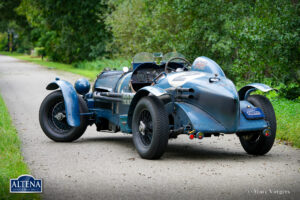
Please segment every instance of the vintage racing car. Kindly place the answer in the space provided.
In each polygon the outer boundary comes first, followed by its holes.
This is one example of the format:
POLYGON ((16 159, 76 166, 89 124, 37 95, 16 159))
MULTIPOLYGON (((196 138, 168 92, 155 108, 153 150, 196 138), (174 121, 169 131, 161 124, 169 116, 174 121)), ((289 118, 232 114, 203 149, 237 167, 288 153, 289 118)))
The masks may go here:
POLYGON ((159 159, 165 151, 169 138, 175 138, 180 134, 186 134, 191 139, 201 139, 222 134, 236 134, 246 152, 255 155, 262 155, 267 153, 274 143, 276 131, 276 120, 274 111, 270 101, 263 95, 250 95, 252 91, 259 90, 266 93, 274 89, 266 85, 258 83, 249 84, 237 91, 231 80, 227 79, 223 71, 217 63, 206 57, 198 57, 192 64, 179 53, 172 52, 162 56, 161 52, 156 54, 146 53, 140 53, 134 56, 131 69, 124 67, 123 71, 105 70, 99 74, 90 93, 90 83, 85 79, 76 80, 74 87, 68 82, 57 78, 46 87, 49 90, 55 90, 44 99, 40 107, 39 116, 40 125, 46 135, 51 139, 58 142, 70 142, 79 138, 85 131, 88 125, 96 124, 97 131, 106 130, 113 132, 121 131, 133 135, 133 142, 140 156, 147 159, 159 159))

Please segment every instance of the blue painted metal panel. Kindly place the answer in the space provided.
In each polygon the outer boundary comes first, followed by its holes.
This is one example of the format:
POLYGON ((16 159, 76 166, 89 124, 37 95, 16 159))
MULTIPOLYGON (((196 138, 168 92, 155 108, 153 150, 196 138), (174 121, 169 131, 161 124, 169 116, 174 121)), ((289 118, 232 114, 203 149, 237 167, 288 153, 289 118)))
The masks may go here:
MULTIPOLYGON (((206 112, 201 109, 197 107, 187 103, 182 102, 180 103, 175 103, 176 110, 175 113, 180 116, 181 121, 177 121, 183 124, 175 125, 176 129, 184 124, 186 125, 190 122, 192 124, 192 128, 198 132, 209 133, 231 133, 247 131, 251 131, 262 130, 267 128, 267 123, 262 119, 251 120, 247 120, 244 115, 240 114, 239 123, 238 127, 234 130, 228 129, 206 112), (180 112, 183 111, 184 113, 180 112)), ((245 109, 249 105, 255 107, 246 101, 242 101, 240 106, 245 109)))
MULTIPOLYGON (((263 130, 263 129, 267 128, 267 124, 265 120, 263 119, 251 120, 247 120, 243 114, 241 114, 240 117, 239 126, 237 132, 254 131, 259 130, 263 130)), ((241 110, 245 108, 247 108, 247 106, 254 107, 250 102, 246 101, 240 101, 240 106, 241 110)))
POLYGON ((100 89, 108 91, 113 91, 114 88, 116 84, 117 83, 124 72, 122 71, 106 71, 104 72, 103 72, 99 75, 98 76, 96 81, 95 82, 94 86, 94 90, 96 89, 100 89))
POLYGON ((207 57, 203 56, 196 58, 192 65, 191 71, 198 71, 213 74, 213 75, 216 74, 219 76, 225 77, 225 74, 219 65, 214 61, 207 57))
POLYGON ((165 94, 167 94, 167 92, 163 89, 159 87, 155 86, 147 86, 142 88, 137 92, 143 91, 147 91, 152 94, 156 96, 161 96, 165 94))
POLYGON ((66 112, 67 119, 67 123, 71 126, 76 127, 80 125, 80 114, 78 97, 76 92, 72 84, 66 81, 62 80, 57 80, 55 81, 50 83, 46 88, 48 90, 54 90, 60 88, 62 92, 63 95, 66 112))
POLYGON ((118 126, 119 124, 119 116, 118 114, 114 114, 113 115, 112 110, 106 109, 102 109, 98 108, 100 109, 90 109, 90 111, 95 113, 97 118, 103 118, 108 119, 112 124, 113 122, 113 124, 118 126))
MULTIPOLYGON (((257 120, 247 120, 241 112, 242 106, 247 104, 239 102, 253 90, 259 89, 263 91, 269 91, 273 89, 262 84, 251 84, 245 87, 242 91, 238 93, 232 81, 226 78, 224 73, 220 67, 213 61, 205 57, 200 57, 200 64, 195 61, 193 71, 168 73, 167 75, 159 79, 155 85, 142 88, 130 97, 126 103, 122 102, 114 102, 112 106, 112 110, 95 110, 97 116, 105 118, 116 125, 120 126, 122 131, 130 130, 132 116, 135 106, 141 97, 151 94, 159 97, 166 94, 171 95, 172 103, 177 109, 175 113, 170 112, 174 117, 176 122, 181 126, 191 123, 196 130, 201 132, 212 133, 218 132, 227 133, 232 133, 239 131, 260 130, 266 127, 266 123, 263 119, 257 120), (174 90, 165 90, 169 88, 192 88, 193 92, 190 94, 192 98, 181 99, 176 97, 179 94, 174 90), (219 75, 216 81, 211 81, 211 77, 215 78, 215 74, 219 75), (124 126, 125 121, 127 121, 127 127, 124 126), (128 120, 127 116, 125 111, 128 111, 128 120), (127 105, 131 100, 130 107, 127 105)), ((96 81, 96 87, 102 88, 105 83, 110 84, 105 87, 117 93, 124 93, 124 100, 127 93, 131 93, 130 84, 132 72, 120 75, 120 72, 106 72, 101 75, 109 76, 113 75, 116 79, 107 81, 103 79, 96 81)), ((134 63, 138 65, 140 65, 140 63, 134 63)))
POLYGON ((127 115, 120 115, 119 118, 120 118, 119 123, 120 128, 122 132, 129 133, 133 132, 132 131, 129 127, 127 122, 128 118, 127 115))
POLYGON ((113 124, 120 127, 121 131, 125 133, 131 133, 131 129, 128 126, 127 119, 127 115, 123 115, 115 114, 111 111, 113 110, 106 109, 96 108, 94 109, 90 109, 90 113, 91 112, 95 113, 96 118, 97 117, 96 121, 100 119, 98 118, 104 118, 108 120, 113 124))
POLYGON ((194 92, 189 94, 194 98, 179 100, 193 105, 206 112, 225 127, 227 131, 235 132, 238 126, 240 112, 239 107, 239 102, 238 95, 233 83, 228 79, 224 77, 220 77, 219 81, 215 82, 210 82, 209 80, 213 75, 208 73, 195 71, 190 71, 188 72, 182 72, 172 73, 168 74, 167 78, 160 80, 155 86, 160 88, 171 87, 192 88, 194 92))
POLYGON ((266 128, 267 128, 267 124, 264 119, 254 120, 247 120, 244 115, 241 115, 240 118, 239 126, 237 132, 244 132, 262 130, 266 128))
POLYGON ((132 73, 133 72, 129 72, 125 74, 120 78, 115 87, 114 90, 117 93, 128 93, 132 92, 131 88, 129 87, 129 83, 131 79, 132 73))
MULTIPOLYGON (((185 113, 192 125, 192 129, 194 129, 198 132, 211 133, 217 133, 221 132, 223 133, 228 132, 228 130, 218 122, 215 119, 199 108, 190 104, 181 102, 183 103, 175 103, 177 109, 182 109, 185 113)), ((178 112, 178 110, 175 111, 178 112)))
POLYGON ((89 109, 93 109, 95 105, 94 99, 90 98, 88 99, 86 99, 87 105, 89 109))

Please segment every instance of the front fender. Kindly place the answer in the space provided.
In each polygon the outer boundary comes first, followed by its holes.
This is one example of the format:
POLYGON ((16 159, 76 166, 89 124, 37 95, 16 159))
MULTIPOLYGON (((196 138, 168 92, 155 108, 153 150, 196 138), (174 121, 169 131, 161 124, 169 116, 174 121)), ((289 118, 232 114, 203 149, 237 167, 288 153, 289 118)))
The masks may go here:
POLYGON ((241 100, 246 100, 248 96, 249 96, 251 92, 258 90, 259 90, 263 92, 268 92, 274 90, 277 92, 279 90, 270 87, 267 85, 260 83, 254 83, 247 85, 242 88, 238 91, 240 101, 241 100))
POLYGON ((151 94, 158 97, 164 95, 168 93, 164 90, 158 87, 154 86, 147 86, 142 88, 135 94, 135 95, 130 104, 129 110, 128 113, 128 124, 129 128, 131 128, 132 118, 135 107, 140 99, 145 96, 149 96, 147 95, 151 94))
POLYGON ((62 80, 56 80, 56 81, 49 83, 46 88, 48 90, 54 90, 60 88, 61 90, 63 95, 66 112, 67 119, 67 123, 71 126, 76 127, 80 125, 80 117, 79 102, 77 94, 72 84, 66 81, 62 80))

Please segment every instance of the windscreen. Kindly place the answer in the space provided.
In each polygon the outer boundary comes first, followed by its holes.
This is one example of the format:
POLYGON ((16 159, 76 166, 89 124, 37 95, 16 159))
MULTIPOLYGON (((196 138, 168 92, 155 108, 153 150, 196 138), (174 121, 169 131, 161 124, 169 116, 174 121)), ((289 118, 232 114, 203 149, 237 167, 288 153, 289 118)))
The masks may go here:
MULTIPOLYGON (((175 52, 170 52, 166 54, 165 54, 162 59, 162 62, 166 63, 166 62, 172 58, 178 58, 176 57, 185 58, 181 53, 175 52)), ((171 62, 185 62, 183 61, 178 59, 177 61, 176 59, 171 62)))
POLYGON ((144 52, 140 52, 142 53, 137 53, 133 58, 133 63, 138 63, 151 62, 155 62, 155 58, 153 54, 152 53, 144 52))

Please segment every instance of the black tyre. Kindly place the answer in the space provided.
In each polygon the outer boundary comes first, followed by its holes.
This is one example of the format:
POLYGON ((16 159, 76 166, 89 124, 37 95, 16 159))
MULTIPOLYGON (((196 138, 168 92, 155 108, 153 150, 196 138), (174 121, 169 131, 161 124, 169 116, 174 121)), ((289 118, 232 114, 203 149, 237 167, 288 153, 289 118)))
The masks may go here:
POLYGON ((160 100, 155 97, 148 96, 142 98, 138 103, 134 111, 132 123, 133 142, 139 154, 142 158, 149 159, 157 159, 161 157, 165 151, 168 143, 169 135, 169 122, 168 117, 163 104, 160 100))
POLYGON ((262 135, 260 131, 249 133, 251 134, 240 135, 240 141, 244 149, 248 154, 257 155, 263 155, 270 151, 272 147, 275 140, 276 134, 276 120, 275 113, 273 107, 271 103, 265 96, 257 95, 250 95, 247 100, 252 104, 257 107, 258 107, 264 112, 265 118, 265 119, 269 125, 269 127, 271 131, 271 135, 267 137, 262 135))
MULTIPOLYGON (((70 142, 75 140, 79 138, 85 132, 87 125, 87 120, 85 116, 80 116, 80 122, 81 120, 80 126, 76 127, 69 126, 66 119, 65 108, 63 96, 61 91, 57 90, 49 94, 43 101, 40 107, 39 113, 39 117, 40 125, 45 134, 51 139, 57 142, 70 142)), ((87 106, 82 97, 78 96, 79 103, 80 107, 80 112, 88 112, 87 106)))

